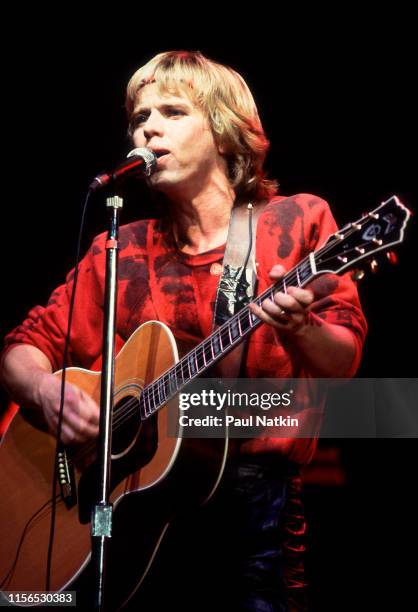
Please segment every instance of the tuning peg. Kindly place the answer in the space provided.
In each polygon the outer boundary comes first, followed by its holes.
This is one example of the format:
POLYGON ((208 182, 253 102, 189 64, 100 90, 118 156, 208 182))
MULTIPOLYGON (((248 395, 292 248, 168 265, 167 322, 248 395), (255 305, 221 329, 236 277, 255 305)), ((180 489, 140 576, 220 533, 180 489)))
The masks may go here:
POLYGON ((360 269, 357 269, 356 271, 355 269, 351 276, 352 280, 356 281, 360 281, 365 275, 365 274, 364 270, 360 269))
POLYGON ((398 262, 398 258, 395 252, 391 251, 387 251, 386 256, 389 261, 392 265, 396 265, 398 262))
POLYGON ((370 262, 370 267, 372 272, 375 273, 377 270, 378 266, 378 262, 374 259, 370 262))

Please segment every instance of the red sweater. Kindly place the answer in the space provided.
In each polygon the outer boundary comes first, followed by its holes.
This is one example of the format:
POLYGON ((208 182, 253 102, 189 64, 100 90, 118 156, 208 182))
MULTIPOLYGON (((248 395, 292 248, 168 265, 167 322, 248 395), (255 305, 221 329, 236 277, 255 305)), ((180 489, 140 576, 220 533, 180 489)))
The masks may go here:
MULTIPOLYGON (((181 253, 175 244, 168 223, 158 220, 142 220, 120 227, 119 280, 117 314, 117 351, 141 323, 155 319, 166 322, 177 339, 197 344, 211 333, 214 304, 220 267, 212 264, 222 262, 224 246, 194 256, 181 253)), ((337 228, 327 203, 317 197, 305 193, 290 197, 275 197, 260 216, 257 230, 256 255, 259 294, 271 284, 268 274, 274 264, 279 263, 289 270, 311 251, 317 249, 337 228)), ((99 369, 102 335, 106 234, 100 234, 96 239, 80 264, 71 338, 70 364, 89 369, 99 369)), ((73 270, 67 277, 66 282, 53 292, 46 307, 37 306, 30 311, 26 320, 6 337, 6 347, 19 343, 35 345, 48 357, 54 369, 60 369, 73 277, 73 270)), ((324 275, 309 284, 316 297, 310 309, 327 322, 347 327, 353 332, 357 347, 355 358, 347 376, 354 374, 360 362, 361 350, 367 327, 360 305, 356 288, 349 275, 340 276, 324 275)), ((283 345, 274 330, 269 325, 261 325, 249 338, 245 375, 249 377, 279 378, 308 376, 301 363, 296 361, 283 345)), ((274 450, 302 463, 309 459, 314 449, 313 440, 259 439, 243 443, 244 452, 274 450)))

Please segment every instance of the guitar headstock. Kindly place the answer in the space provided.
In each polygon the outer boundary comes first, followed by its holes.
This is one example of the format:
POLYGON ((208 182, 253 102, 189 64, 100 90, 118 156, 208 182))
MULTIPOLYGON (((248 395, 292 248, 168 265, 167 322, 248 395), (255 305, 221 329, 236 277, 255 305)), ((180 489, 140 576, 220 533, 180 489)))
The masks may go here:
POLYGON ((372 258, 376 254, 402 242, 404 238, 404 230, 412 213, 400 202, 397 196, 393 196, 378 207, 353 223, 348 224, 330 236, 327 242, 314 254, 317 273, 330 273, 339 274, 349 269, 355 268, 360 261, 372 258))

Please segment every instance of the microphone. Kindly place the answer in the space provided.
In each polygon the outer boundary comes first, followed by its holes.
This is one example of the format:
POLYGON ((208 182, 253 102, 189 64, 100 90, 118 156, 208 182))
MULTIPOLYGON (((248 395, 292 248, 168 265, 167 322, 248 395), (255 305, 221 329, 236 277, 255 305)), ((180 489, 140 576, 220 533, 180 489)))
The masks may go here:
POLYGON ((128 153, 127 158, 110 173, 101 174, 96 176, 89 187, 89 191, 95 191, 106 186, 111 182, 116 182, 121 179, 131 177, 141 178, 150 176, 155 170, 157 163, 157 155, 152 151, 144 147, 142 148, 135 148, 128 153))

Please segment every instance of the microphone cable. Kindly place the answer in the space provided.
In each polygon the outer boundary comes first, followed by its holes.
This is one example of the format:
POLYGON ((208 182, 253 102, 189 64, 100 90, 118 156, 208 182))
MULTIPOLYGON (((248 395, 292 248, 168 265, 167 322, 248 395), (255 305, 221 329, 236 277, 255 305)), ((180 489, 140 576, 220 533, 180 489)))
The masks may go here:
POLYGON ((82 238, 83 237, 86 213, 92 190, 88 189, 84 203, 79 230, 76 254, 72 289, 70 299, 67 328, 63 352, 61 385, 60 404, 56 435, 56 447, 52 482, 51 513, 50 530, 48 546, 46 576, 46 585, 45 590, 50 591, 51 570, 53 546, 56 518, 56 509, 57 489, 59 453, 63 445, 61 443, 61 436, 64 406, 65 395, 66 370, 68 366, 68 353, 70 345, 71 328, 76 292, 78 277, 80 258, 82 238))

